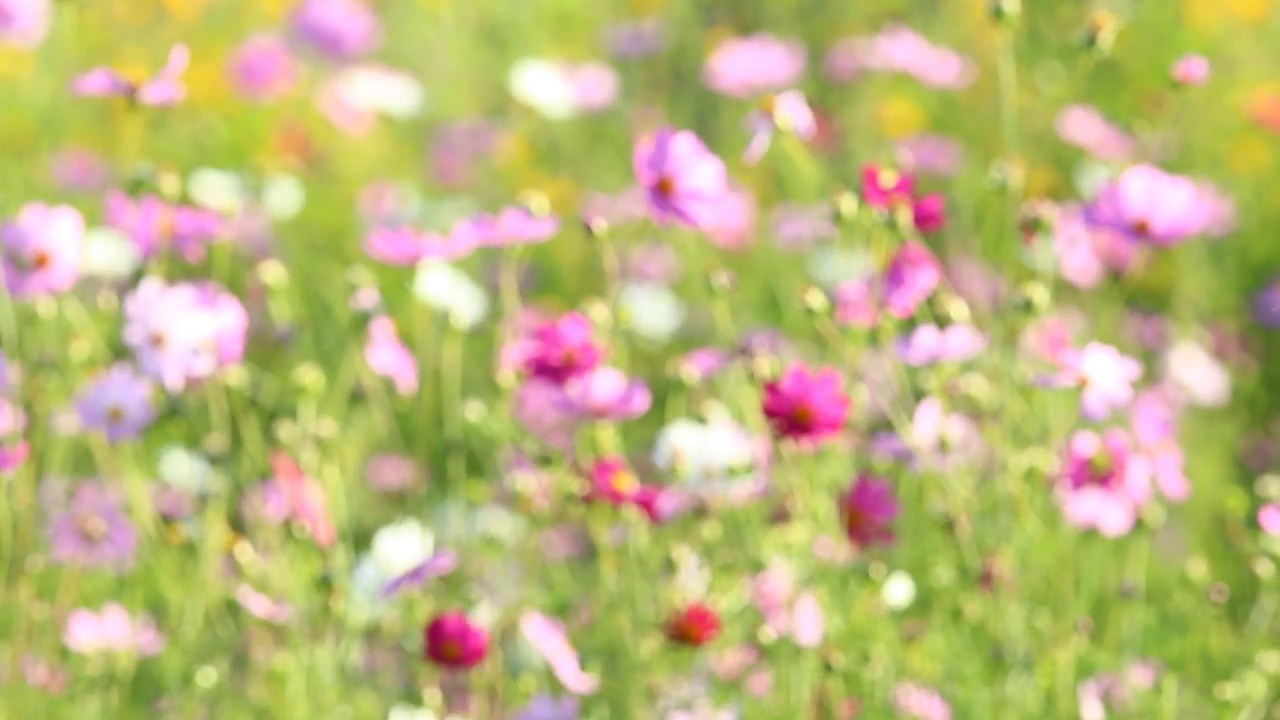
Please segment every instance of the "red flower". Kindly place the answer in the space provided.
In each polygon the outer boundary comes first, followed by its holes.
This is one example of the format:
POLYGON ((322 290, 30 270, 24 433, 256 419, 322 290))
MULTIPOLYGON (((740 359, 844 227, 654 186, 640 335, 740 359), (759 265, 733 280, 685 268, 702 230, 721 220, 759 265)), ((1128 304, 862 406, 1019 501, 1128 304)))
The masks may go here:
POLYGON ((454 611, 440 614, 424 629, 424 645, 426 657, 437 664, 447 668, 458 669, 469 669, 475 667, 486 657, 489 646, 489 634, 485 629, 471 622, 463 612, 454 611))
POLYGON ((721 628, 719 616, 713 609, 701 603, 694 602, 673 614, 666 625, 666 632, 669 638, 676 642, 697 647, 703 646, 718 636, 721 628))

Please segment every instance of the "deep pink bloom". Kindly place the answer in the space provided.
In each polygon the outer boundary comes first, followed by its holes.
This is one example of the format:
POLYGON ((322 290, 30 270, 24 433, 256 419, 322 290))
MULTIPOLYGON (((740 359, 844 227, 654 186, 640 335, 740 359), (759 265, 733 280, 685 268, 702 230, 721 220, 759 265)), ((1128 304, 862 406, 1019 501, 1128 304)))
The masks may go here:
POLYGON ((642 380, 628 377, 622 370, 608 366, 598 366, 586 372, 569 378, 563 386, 563 398, 566 410, 573 416, 584 419, 609 420, 631 420, 641 416, 648 411, 652 403, 651 391, 642 380))
POLYGON ((190 61, 190 51, 186 45, 179 44, 172 47, 165 65, 152 78, 140 83, 135 83, 117 71, 105 66, 95 67, 73 79, 71 87, 73 93, 83 97, 125 97, 141 105, 156 106, 168 106, 177 104, 186 98, 187 89, 181 78, 188 68, 190 61))
POLYGON ((1134 398, 1133 384, 1142 376, 1143 369, 1139 361, 1122 353, 1115 347, 1094 341, 1089 343, 1080 351, 1066 353, 1059 358, 1064 365, 1058 377, 1059 385, 1078 385, 1082 388, 1081 399, 1081 409, 1085 417, 1093 421, 1105 420, 1114 411, 1126 407, 1134 398))
POLYGON ((138 374, 132 366, 120 362, 97 377, 81 394, 76 405, 82 424, 87 428, 103 432, 111 443, 136 437, 154 421, 156 414, 152 399, 153 385, 149 379, 138 374))
POLYGON ((407 396, 417 392, 419 385, 419 372, 417 360, 407 346, 401 341, 394 322, 389 316, 382 315, 372 318, 368 325, 368 338, 364 348, 364 359, 374 373, 392 381, 400 395, 407 396))
POLYGON ((593 500, 600 501, 614 505, 621 505, 637 501, 643 486, 630 468, 625 459, 615 456, 598 459, 592 467, 590 473, 591 488, 588 497, 593 500))
POLYGON ((295 89, 301 79, 302 65, 294 56, 287 43, 280 37, 269 34, 259 34, 246 39, 232 54, 228 62, 227 71, 234 87, 243 97, 256 102, 268 102, 281 98, 295 89))
POLYGON ((899 356, 907 365, 918 367, 945 362, 962 362, 978 356, 984 351, 987 345, 987 338, 971 324, 953 324, 944 329, 930 323, 918 326, 907 336, 898 340, 897 347, 899 356))
POLYGON ((545 378, 557 383, 562 383, 571 377, 585 373, 596 367, 604 357, 604 349, 594 336, 594 329, 588 317, 576 312, 568 312, 556 318, 537 323, 528 333, 516 340, 508 350, 517 360, 520 367, 533 377, 545 378))
POLYGON ((205 258, 207 246, 221 235, 225 228, 225 222, 219 214, 211 210, 194 206, 169 203, 155 195, 147 194, 134 198, 118 190, 112 190, 106 197, 106 223, 129 236, 144 259, 150 258, 159 252, 172 248, 189 262, 196 262, 205 258))
POLYGON ((82 260, 85 231, 85 222, 80 213, 70 206, 27 203, 12 220, 0 227, 0 268, 3 272, 4 288, 14 297, 19 299, 46 296, 67 291, 73 287, 79 277, 82 260))
POLYGON ((912 206, 914 202, 914 179, 911 175, 875 165, 867 165, 862 172, 861 198, 869 207, 887 210, 902 206, 912 206))
POLYGON ((1207 229, 1213 210, 1202 187, 1190 178, 1168 173, 1152 165, 1141 164, 1129 167, 1102 189, 1087 209, 1087 218, 1092 223, 1125 232, 1139 240, 1160 246, 1174 245, 1207 229))
POLYGON ((597 675, 585 672, 582 668, 576 651, 570 642, 562 623, 541 613, 534 611, 527 611, 521 615, 519 622, 521 634, 548 664, 556 678, 567 691, 574 695, 591 695, 599 688, 599 679, 597 675))
POLYGON ((911 240, 900 246, 890 261, 883 278, 883 297, 885 310, 892 316, 901 320, 912 316, 920 305, 932 295, 942 281, 942 266, 930 249, 921 242, 911 240))
POLYGON ((437 615, 424 629, 424 652, 426 657, 437 664, 450 669, 470 669, 481 663, 487 655, 490 642, 488 630, 470 621, 464 613, 457 611, 452 611, 437 615))
POLYGON ((236 297, 212 282, 167 284, 158 277, 146 277, 124 300, 123 340, 133 351, 140 370, 159 381, 170 392, 182 391, 189 382, 208 378, 221 368, 239 363, 243 358, 249 322, 247 311, 236 297))
POLYGON ((973 64, 966 58, 947 48, 933 44, 926 38, 908 27, 895 24, 884 28, 876 36, 846 38, 833 45, 825 58, 824 67, 829 77, 838 82, 850 82, 864 71, 906 73, 927 85, 940 89, 957 90, 966 87, 972 82, 976 74, 973 64))
POLYGON ((69 615, 63 630, 63 643, 73 652, 84 655, 113 654, 129 654, 147 658, 159 654, 166 647, 166 638, 156 627, 150 616, 143 614, 134 617, 120 604, 112 602, 106 604, 97 612, 84 608, 73 610, 69 615))
POLYGON ((802 363, 797 362, 788 367, 779 379, 766 385, 761 408, 777 435, 811 445, 835 438, 843 429, 849 417, 851 402, 845 390, 845 379, 835 368, 823 368, 812 370, 802 363))
POLYGON ((947 217, 945 197, 940 194, 929 194, 915 200, 913 206, 913 219, 916 229, 923 233, 931 233, 939 231, 945 226, 947 217))
POLYGON ((293 29, 301 39, 329 58, 336 60, 353 60, 369 54, 378 48, 382 40, 382 31, 380 19, 373 9, 361 0, 302 0, 292 16, 293 29))
POLYGON ((913 682, 900 682, 893 687, 892 700, 895 710, 900 716, 914 720, 952 720, 952 711, 950 706, 936 690, 913 682))
POLYGON ((895 540, 893 525, 901 510, 894 496, 893 489, 889 482, 869 475, 861 475, 854 480, 848 489, 841 494, 839 500, 839 513, 844 531, 854 545, 864 547, 892 544, 895 540))
POLYGON ((633 155, 633 169, 638 183, 645 188, 653 218, 658 223, 678 222, 698 228, 711 227, 718 220, 725 197, 730 191, 727 172, 721 159, 709 150, 698 136, 689 130, 676 130, 668 127, 637 139, 633 155))
MULTIPOLYGON (((139 535, 114 493, 100 481, 89 481, 78 486, 68 501, 51 503, 48 532, 53 562, 87 568, 104 568, 118 573, 131 569, 135 561, 139 535)), ((51 489, 57 481, 46 480, 51 489)))
POLYGON ((749 114, 746 120, 746 124, 752 135, 743 157, 745 163, 751 165, 757 163, 763 156, 771 144, 774 134, 779 132, 792 134, 807 142, 815 137, 818 129, 816 119, 803 92, 796 90, 786 90, 776 95, 766 96, 759 109, 749 114))
POLYGON ((716 92, 735 97, 744 97, 778 91, 795 84, 803 72, 807 63, 806 49, 801 41, 780 39, 772 35, 761 33, 754 35, 729 39, 720 43, 705 61, 702 76, 707 86, 716 92))
POLYGON ((1111 162, 1124 162, 1132 160, 1137 154, 1137 142, 1134 137, 1110 121, 1096 108, 1089 105, 1078 104, 1064 107, 1055 119, 1055 128, 1058 134, 1064 141, 1081 149, 1100 160, 1111 162))
POLYGON ((274 485, 283 501, 286 518, 292 518, 304 526, 318 546, 329 549, 337 540, 337 532, 329 513, 323 488, 313 479, 307 476, 293 459, 282 451, 276 451, 272 454, 271 463, 273 476, 269 482, 274 485))
POLYGON ((1202 55, 1196 54, 1188 54, 1179 58, 1171 68, 1171 78, 1178 84, 1186 86, 1198 86, 1207 83, 1211 74, 1211 68, 1209 60, 1202 55))
POLYGON ((23 49, 35 49, 44 41, 50 28, 53 12, 53 0, 0 0, 0 44, 10 44, 23 49))
POLYGON ((714 640, 721 633, 721 623, 719 614, 712 607, 700 602, 693 602, 673 612, 667 621, 665 629, 668 637, 675 642, 695 647, 700 647, 714 640))
POLYGON ((1151 477, 1150 466, 1146 459, 1135 452, 1129 434, 1121 429, 1113 428, 1100 433, 1089 430, 1077 431, 1070 440, 1062 472, 1057 483, 1058 496, 1067 520, 1073 525, 1087 529, 1095 529, 1104 536, 1117 537, 1127 534, 1136 523, 1140 510, 1151 500, 1151 477))
POLYGON ((915 173, 949 177, 953 176, 959 171, 964 159, 964 147, 951 138, 941 135, 921 134, 900 141, 895 148, 895 156, 898 164, 906 170, 915 173))
POLYGON ((1257 513, 1257 521, 1262 531, 1267 534, 1274 537, 1280 537, 1280 503, 1273 502, 1265 505, 1260 508, 1257 513))

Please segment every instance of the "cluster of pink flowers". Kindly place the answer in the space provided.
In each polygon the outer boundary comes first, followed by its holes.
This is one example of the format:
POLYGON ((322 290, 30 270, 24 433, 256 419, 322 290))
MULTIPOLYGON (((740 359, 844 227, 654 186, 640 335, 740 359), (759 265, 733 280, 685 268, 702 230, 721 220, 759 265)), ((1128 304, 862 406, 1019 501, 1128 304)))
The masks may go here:
POLYGON ((838 82, 850 82, 865 72, 894 72, 908 75, 931 87, 948 90, 963 89, 973 82, 976 72, 971 61, 952 50, 934 44, 914 30, 902 25, 890 25, 874 36, 848 38, 840 41, 831 48, 826 57, 825 68, 829 77, 838 82))
POLYGON ((221 368, 239 363, 244 355, 249 322, 247 311, 237 298, 213 282, 169 284, 156 277, 146 277, 124 299, 123 341, 133 352, 140 372, 160 382, 169 392, 180 392, 190 383, 208 378, 221 368))
POLYGON ((198 206, 169 202, 153 194, 145 194, 135 198, 116 189, 106 195, 105 219, 107 224, 123 233, 132 240, 141 257, 146 259, 167 251, 173 251, 189 262, 198 262, 206 256, 208 246, 226 231, 226 221, 217 212, 198 206))
POLYGON ((187 88, 182 79, 190 63, 190 50, 186 45, 180 44, 172 47, 165 65, 151 78, 141 83, 135 82, 116 70, 105 66, 94 67, 72 80, 71 88, 74 93, 83 97, 122 97, 140 105, 155 106, 169 106, 177 104, 186 98, 187 88))
POLYGON ((560 219, 549 215, 538 215, 523 207, 509 206, 494 214, 480 214, 457 221, 447 233, 421 231, 402 223, 377 225, 365 235, 364 250, 374 259, 387 264, 404 266, 413 265, 425 259, 451 261, 462 259, 479 249, 512 247, 546 242, 560 231, 560 219))
POLYGON ((165 636, 157 629, 153 620, 145 614, 134 616, 118 603, 106 603, 99 611, 83 608, 75 609, 68 615, 63 632, 63 641, 67 648, 76 653, 85 655, 120 654, 148 657, 157 655, 164 650, 167 644, 165 636))
POLYGON ((841 325, 864 328, 876 327, 883 315, 902 320, 912 317, 923 303, 929 299, 941 284, 943 277, 941 264, 929 248, 919 241, 911 240, 900 246, 880 275, 853 279, 843 283, 835 289, 835 318, 841 325))

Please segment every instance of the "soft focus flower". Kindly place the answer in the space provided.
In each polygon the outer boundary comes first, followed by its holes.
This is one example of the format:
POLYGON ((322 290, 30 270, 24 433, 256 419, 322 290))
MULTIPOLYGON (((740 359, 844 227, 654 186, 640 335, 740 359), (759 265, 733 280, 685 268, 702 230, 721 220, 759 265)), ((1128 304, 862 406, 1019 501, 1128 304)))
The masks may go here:
POLYGON ((773 236, 780 247, 790 250, 802 251, 811 249, 820 242, 834 238, 838 232, 833 217, 833 210, 829 204, 799 205, 783 203, 774 207, 770 213, 769 225, 773 236))
POLYGON ((608 109, 616 102, 620 89, 620 81, 617 72, 609 65, 600 61, 577 64, 538 58, 525 58, 513 65, 508 76, 508 88, 514 98, 549 119, 562 120, 583 113, 594 113, 608 109))
POLYGON ((1152 165, 1141 164, 1129 167, 1103 189, 1087 208, 1087 217, 1090 222, 1128 233, 1139 240, 1160 246, 1174 245, 1205 230, 1209 221, 1211 208, 1201 187, 1193 179, 1167 173, 1152 165))
POLYGON ((1136 523, 1139 513, 1151 497, 1151 468, 1146 458, 1134 452, 1130 436, 1123 429, 1113 428, 1100 433, 1089 430, 1077 431, 1070 439, 1062 472, 1057 483, 1059 499, 1068 522, 1080 528, 1095 529, 1105 537, 1117 537, 1127 534, 1136 523))
POLYGON ((791 636, 797 646, 804 648, 815 648, 820 645, 825 633, 825 623, 820 603, 816 595, 811 592, 802 592, 796 599, 791 615, 791 636))
POLYGON ((374 227, 366 234, 363 245, 365 252, 375 260, 391 265, 400 266, 416 265, 425 260, 453 261, 465 258, 476 248, 478 239, 471 229, 460 224, 447 233, 420 231, 406 225, 382 226, 374 227))
POLYGON ((425 104, 425 91, 414 77, 400 70, 375 64, 345 67, 328 79, 319 89, 316 101, 321 112, 337 129, 351 136, 363 136, 373 129, 379 115, 397 119, 406 119, 418 116, 425 104))
POLYGON ((453 550, 436 550, 434 534, 417 519, 402 519, 379 528, 372 539, 369 553, 361 558, 358 565, 370 567, 363 570, 369 589, 376 589, 377 599, 389 598, 404 589, 450 573, 456 567, 457 559, 453 550))
POLYGON ((658 53, 666 47, 667 39, 661 20, 655 17, 635 20, 619 21, 605 28, 605 44, 609 49, 611 55, 620 59, 637 59, 658 53))
POLYGON ((1105 720, 1109 717, 1108 709, 1127 714, 1132 710, 1138 693, 1148 691, 1154 688, 1159 678, 1160 666, 1153 661, 1144 659, 1130 663, 1123 671, 1098 674, 1081 682, 1077 688, 1080 720, 1105 720))
POLYGON ((527 378, 516 390, 513 399, 512 415, 519 425, 532 435, 553 448, 566 451, 572 448, 574 431, 581 419, 571 411, 564 399, 563 390, 560 384, 542 377, 527 378))
POLYGON ((942 280, 942 265, 926 245, 917 241, 908 241, 901 246, 891 259, 883 277, 883 297, 886 311, 895 318, 904 319, 913 315, 918 307, 931 296, 942 280))
POLYGON ((237 586, 234 596, 238 604, 254 617, 275 624, 286 624, 293 618, 293 608, 258 591, 246 583, 241 583, 237 586))
POLYGON ((614 456, 598 459, 591 468, 590 475, 591 488, 588 497, 593 500, 601 501, 614 505, 622 505, 638 501, 644 487, 623 458, 614 456))
POLYGON ((206 253, 206 247, 223 232, 225 223, 218 213, 206 208, 179 204, 171 204, 154 195, 146 194, 134 198, 118 190, 113 190, 106 195, 105 223, 130 237, 142 258, 150 258, 159 252, 174 249, 189 262, 201 261, 206 253))
POLYGON ((401 493, 426 483, 426 472, 413 459, 403 455, 387 453, 372 456, 366 464, 365 471, 366 482, 375 491, 385 493, 401 493))
POLYGON ((763 413, 779 436, 810 444, 831 440, 842 431, 849 417, 851 402, 847 393, 843 376, 835 368, 823 368, 812 370, 802 363, 794 363, 785 370, 779 379, 766 385, 762 402, 763 413))
POLYGON ((694 602, 673 612, 666 624, 666 634, 672 640, 681 644, 699 647, 710 642, 719 635, 721 628, 719 615, 711 607, 699 602, 694 602))
POLYGON ((492 122, 480 119, 472 119, 445 124, 435 130, 429 158, 433 176, 438 183, 450 188, 465 187, 469 184, 481 161, 491 153, 497 141, 498 129, 492 122))
POLYGON ((850 82, 863 72, 895 72, 910 75, 925 84, 939 89, 956 90, 965 88, 973 81, 976 72, 970 60, 947 48, 935 45, 926 38, 908 27, 894 24, 884 28, 876 36, 847 38, 836 43, 827 54, 824 65, 827 75, 836 82, 850 82))
POLYGON ((483 661, 488 652, 490 640, 488 631, 469 620, 463 612, 451 611, 437 615, 424 629, 424 649, 426 657, 437 664, 450 669, 471 669, 483 661))
POLYGON ((947 218, 945 197, 939 194, 932 194, 918 197, 914 202, 912 209, 912 217, 915 228, 923 233, 933 233, 939 231, 945 226, 947 218))
POLYGON ((527 611, 520 616, 519 625, 522 635, 548 664, 556 678, 566 690, 574 695, 591 695, 599 688, 599 678, 595 674, 587 673, 582 669, 577 652, 572 646, 562 623, 541 613, 534 611, 527 611))
POLYGON ((0 267, 3 271, 4 288, 15 298, 33 298, 64 292, 72 288, 80 275, 85 235, 85 223, 80 213, 70 206, 56 205, 52 206, 37 202, 24 205, 13 219, 0 227, 0 267))
POLYGON ((446 263, 427 259, 418 264, 413 283, 413 293, 420 301, 446 314, 453 325, 464 331, 474 329, 487 317, 490 307, 490 300, 484 289, 462 271, 446 263))
POLYGON ((908 450, 920 467, 946 472, 969 464, 981 457, 985 447, 979 430, 971 419, 959 412, 948 412, 940 398, 931 395, 922 398, 912 415, 908 450))
POLYGON ((275 451, 271 456, 272 476, 267 484, 268 495, 274 494, 278 499, 281 519, 293 519, 305 527, 317 545, 323 548, 331 548, 337 539, 337 531, 328 510, 328 503, 323 489, 316 480, 306 475, 295 461, 282 451, 275 451))
POLYGON ((186 45, 178 44, 171 49, 166 64, 151 78, 141 83, 135 83, 116 70, 103 66, 95 67, 73 79, 71 86, 72 92, 83 97, 125 97, 141 105, 158 106, 170 106, 181 102, 187 96, 187 88, 181 78, 186 71, 190 62, 190 51, 186 45))
POLYGON ((150 616, 143 614, 134 617, 120 604, 112 602, 105 604, 98 612, 85 608, 79 608, 70 612, 63 630, 63 641, 67 648, 81 655, 115 654, 128 654, 144 657, 156 656, 166 647, 166 637, 159 632, 150 616))
POLYGON ((1137 141, 1128 133, 1104 117, 1098 109, 1089 105, 1077 104, 1065 107, 1059 113, 1055 121, 1055 128, 1059 136, 1065 141, 1083 150, 1098 159, 1108 162, 1126 162, 1132 160, 1137 153, 1137 141))
POLYGON ((1122 353, 1115 347, 1094 341, 1087 344, 1081 351, 1064 353, 1061 358, 1064 367, 1058 378, 1064 384, 1078 384, 1082 387, 1081 400, 1081 410, 1085 417, 1094 421, 1106 420, 1114 411, 1125 408, 1134 398, 1133 384, 1142 376, 1143 370, 1140 362, 1122 353))
MULTIPOLYGON (((12 472, 26 462, 31 447, 23 437, 27 424, 26 413, 17 405, 0 395, 0 473, 12 472)), ((0 380, 3 379, 5 368, 0 357, 0 380)), ((4 391, 4 384, 0 381, 0 392, 4 391)))
POLYGON ((1256 322, 1265 327, 1275 329, 1280 327, 1280 279, 1273 280, 1255 295, 1252 304, 1253 316, 1256 322))
POLYGON ((792 134, 804 141, 812 139, 817 134, 817 126, 814 114, 802 92, 798 90, 788 90, 775 95, 767 96, 759 109, 749 114, 746 120, 747 127, 753 134, 743 156, 744 162, 754 165, 766 153, 776 132, 792 134))
POLYGON ((959 142, 942 135, 923 134, 910 137, 898 142, 895 148, 895 155, 897 162, 903 169, 912 173, 949 177, 953 176, 959 171, 964 159, 964 148, 959 142))
POLYGON ((768 478, 765 467, 769 459, 769 445, 766 438, 756 437, 723 413, 714 413, 706 423, 687 418, 679 418, 669 423, 659 432, 651 454, 652 461, 657 468, 682 484, 699 497, 734 500, 749 500, 764 491, 768 478))
POLYGON ((1229 370, 1216 358, 1200 344, 1185 339, 1177 342, 1165 353, 1163 364, 1165 376, 1181 397, 1196 405, 1213 408, 1223 407, 1231 401, 1232 382, 1229 370))
POLYGON ((748 97, 753 95, 779 91, 795 84, 803 72, 807 63, 806 49, 801 41, 780 39, 770 34, 760 33, 753 35, 729 39, 722 42, 714 49, 704 63, 702 74, 704 83, 715 92, 734 97, 748 97))
POLYGON ((726 193, 721 199, 718 210, 711 220, 700 227, 710 242, 720 248, 734 250, 743 248, 751 242, 756 213, 755 199, 748 191, 739 186, 731 185, 726 193))
POLYGON ((1280 503, 1272 503, 1265 504, 1257 511, 1257 522, 1264 533, 1274 537, 1280 537, 1280 503))
POLYGON ((112 492, 101 481, 88 481, 78 486, 65 504, 52 508, 48 532, 53 562, 87 568, 100 568, 120 572, 130 569, 134 564, 138 542, 137 531, 112 492))
POLYGON ((888 575, 881 587, 881 599, 889 609, 899 612, 908 608, 913 602, 916 596, 917 589, 915 581, 910 574, 902 570, 895 570, 888 575))
POLYGON ((630 378, 622 370, 607 366, 598 366, 582 374, 569 378, 563 386, 563 396, 566 409, 570 414, 585 419, 630 421, 649 411, 652 401, 650 390, 643 380, 630 378))
POLYGON ((326 56, 335 60, 351 60, 365 56, 377 49, 382 39, 381 23, 374 9, 361 0, 301 0, 292 16, 293 29, 301 39, 326 56))
POLYGON ((1210 77, 1211 69, 1209 60, 1202 55, 1194 54, 1188 54, 1179 58, 1171 68, 1171 76, 1175 83, 1186 86, 1198 86, 1207 83, 1210 77))
POLYGON ((839 499, 839 512, 845 532, 854 545, 862 547, 893 544, 895 537, 892 526, 901 511, 889 482, 869 475, 861 475, 855 479, 847 490, 842 493, 839 499))
POLYGON ((645 188, 654 220, 661 223, 678 222, 702 229, 712 226, 717 222, 726 196, 730 191, 726 169, 720 158, 710 151, 693 131, 664 128, 637 140, 633 156, 633 167, 638 183, 645 188))
POLYGON ((23 49, 34 49, 43 42, 50 28, 53 12, 52 0, 0 0, 0 44, 10 44, 23 49))
POLYGON ((560 231, 560 219, 554 216, 536 214, 523 207, 514 206, 505 208, 493 215, 481 214, 464 220, 453 230, 454 234, 463 233, 473 236, 476 244, 482 247, 498 248, 541 243, 553 238, 560 231))
POLYGON ((227 71, 234 87, 243 97, 256 102, 269 102, 285 96, 297 86, 301 78, 302 65, 294 56, 287 43, 280 37, 269 34, 258 34, 247 39, 233 51, 228 61, 227 71))
POLYGON ((835 309, 834 319, 840 326, 868 329, 876 326, 879 322, 880 312, 874 278, 866 277, 851 279, 839 284, 835 289, 833 298, 835 309))
POLYGON ((951 707, 936 690, 913 682, 900 682, 893 688, 892 701, 895 709, 900 716, 914 720, 951 720, 952 714, 951 707))
POLYGON ((900 206, 911 206, 914 201, 914 179, 911 175, 875 165, 864 166, 861 176, 861 198, 868 206, 878 209, 893 209, 900 206))
POLYGON ((1184 456, 1178 441, 1177 409, 1165 393, 1155 390, 1147 390, 1136 397, 1131 409, 1131 421, 1134 437, 1139 448, 1149 461, 1155 483, 1165 497, 1174 502, 1184 501, 1190 494, 1190 484, 1184 473, 1184 456))
POLYGON ((72 192, 93 192, 102 190, 111 180, 111 166, 103 157, 93 151, 77 148, 65 148, 50 155, 50 174, 55 185, 62 190, 72 192))
POLYGON ((541 694, 534 697, 519 713, 514 716, 513 720, 579 720, 579 700, 572 696, 557 698, 548 694, 541 694))
POLYGON ((246 310, 237 298, 212 282, 167 284, 158 277, 146 277, 124 300, 123 342, 133 350, 140 370, 160 382, 169 392, 180 392, 189 382, 210 377, 220 368, 239 363, 243 357, 249 321, 246 310))
POLYGON ((390 379, 394 384, 398 393, 407 396, 415 393, 419 385, 417 361, 410 350, 400 339, 394 322, 389 316, 381 315, 370 320, 368 327, 368 338, 364 348, 364 357, 371 370, 376 374, 390 379))
POLYGON ((543 378, 559 383, 594 369, 602 360, 605 351, 603 346, 594 336, 594 329, 589 319, 581 313, 569 312, 557 317, 537 322, 521 337, 514 341, 504 350, 523 371, 534 377, 543 378))
POLYGON ((121 363, 115 365, 97 377, 81 394, 77 402, 77 410, 83 427, 103 432, 111 443, 135 438, 153 422, 156 414, 152 399, 152 384, 149 379, 140 375, 128 364, 121 363))
POLYGON ((1077 207, 1069 206, 1060 209, 1053 226, 1053 249, 1062 277, 1075 287, 1085 289, 1095 287, 1103 280, 1107 272, 1124 273, 1134 264, 1139 248, 1136 242, 1127 234, 1110 228, 1094 226, 1087 221, 1082 210, 1077 207))
POLYGON ((685 319, 687 312, 686 305, 679 295, 665 285, 632 282, 625 284, 619 292, 617 302, 621 316, 627 328, 644 339, 658 343, 665 343, 678 331, 685 319))
POLYGON ((978 356, 985 350, 988 338, 970 324, 955 324, 942 329, 933 324, 925 324, 917 327, 907 336, 898 340, 897 347, 899 356, 908 366, 919 367, 944 362, 962 362, 978 356))

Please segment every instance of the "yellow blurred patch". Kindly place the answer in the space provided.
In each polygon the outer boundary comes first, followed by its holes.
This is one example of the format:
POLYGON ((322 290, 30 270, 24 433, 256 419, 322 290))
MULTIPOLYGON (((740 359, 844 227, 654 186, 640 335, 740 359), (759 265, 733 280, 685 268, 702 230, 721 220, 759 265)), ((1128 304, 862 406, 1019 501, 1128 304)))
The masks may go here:
POLYGON ((210 108, 224 108, 230 106, 233 96, 231 87, 225 74, 222 58, 196 55, 185 77, 190 100, 194 104, 210 108))
POLYGON ((283 19, 286 14, 295 4, 294 0, 258 0, 263 11, 268 15, 269 19, 277 21, 283 19))
POLYGON ((0 44, 0 78, 16 80, 22 80, 29 75, 33 66, 33 55, 29 52, 6 46, 0 44))
POLYGON ((1184 25, 1194 32, 1202 34, 1212 34, 1221 28, 1225 16, 1221 11, 1220 0, 1183 0, 1183 13, 1184 25))
POLYGON ((508 169, 518 168, 529 164, 532 159, 532 148, 527 138, 519 132, 513 131, 501 135, 496 142, 495 151, 496 165, 501 168, 508 169))
POLYGON ((534 181, 529 184, 529 188, 544 196, 553 214, 564 215, 572 215, 579 205, 580 197, 580 187, 572 179, 561 176, 535 176, 534 181))
POLYGON ((924 110, 915 102, 909 98, 897 96, 885 99, 875 108, 875 117, 882 133, 891 139, 900 139, 914 135, 925 129, 928 125, 928 119, 924 110))
POLYGON ((668 5, 667 0, 631 0, 630 4, 630 8, 634 13, 642 15, 656 14, 662 11, 668 5))
POLYGON ((208 8, 212 0, 163 0, 163 4, 173 18, 183 23, 190 23, 200 19, 208 8))
POLYGON ((1223 0, 1223 6, 1237 20, 1251 24, 1259 24, 1265 21, 1271 16, 1273 0, 1223 0))
POLYGON ((1236 174, 1248 177, 1261 175, 1269 170, 1273 162, 1273 151, 1270 142, 1263 138, 1253 134, 1242 134, 1232 143, 1227 156, 1227 166, 1236 174))
POLYGON ((1039 165, 1032 168, 1026 179, 1025 195, 1029 197, 1052 197, 1060 187, 1061 179, 1058 173, 1052 166, 1044 165, 1039 165))

